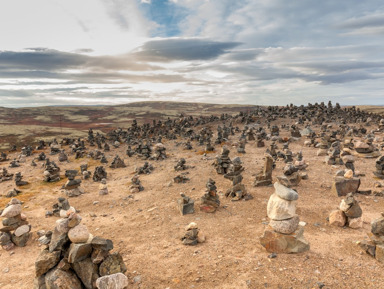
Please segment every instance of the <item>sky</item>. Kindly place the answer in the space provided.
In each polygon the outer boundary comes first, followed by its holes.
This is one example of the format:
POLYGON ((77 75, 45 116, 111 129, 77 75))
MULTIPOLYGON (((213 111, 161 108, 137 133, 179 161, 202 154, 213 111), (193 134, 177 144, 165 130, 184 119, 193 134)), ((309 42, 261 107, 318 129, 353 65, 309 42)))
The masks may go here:
POLYGON ((384 105, 384 2, 380 0, 235 0, 11 0, 0 3, 0 107, 19 107, 49 105, 102 105, 121 104, 139 101, 171 101, 267 105, 306 104, 330 100, 345 105, 371 104, 384 105))

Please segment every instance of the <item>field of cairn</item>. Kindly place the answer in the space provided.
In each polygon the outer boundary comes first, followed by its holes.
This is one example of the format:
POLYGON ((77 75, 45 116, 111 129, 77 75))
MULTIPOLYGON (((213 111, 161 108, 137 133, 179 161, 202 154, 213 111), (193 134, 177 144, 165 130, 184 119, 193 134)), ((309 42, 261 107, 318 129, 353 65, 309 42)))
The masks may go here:
MULTIPOLYGON (((16 246, 8 250, 0 249, 0 289, 26 289, 35 288, 35 262, 45 245, 40 244, 38 233, 53 231, 60 217, 47 215, 59 197, 68 198, 69 203, 82 218, 81 222, 93 236, 112 240, 114 249, 110 252, 120 254, 127 268, 128 288, 176 289, 180 288, 234 288, 384 288, 384 264, 365 252, 360 245, 370 240, 371 222, 379 218, 384 210, 384 181, 375 176, 377 157, 367 158, 357 154, 351 144, 363 143, 372 148, 376 155, 383 155, 384 139, 384 128, 379 129, 384 107, 362 107, 361 111, 351 108, 344 109, 326 105, 312 105, 308 107, 267 107, 158 102, 143 102, 129 105, 100 107, 48 107, 13 109, 0 108, 0 150, 8 155, 0 164, 12 175, 19 171, 28 185, 16 186, 14 179, 0 182, 0 212, 12 199, 5 196, 15 188, 21 191, 15 198, 22 202, 22 212, 31 226, 30 237, 24 248, 16 246), (268 227, 267 202, 275 190, 273 185, 283 173, 285 165, 283 145, 288 145, 295 163, 300 152, 308 167, 299 173, 308 176, 293 187, 299 195, 296 206, 296 212, 304 229, 304 236, 311 246, 308 251, 290 254, 269 252, 260 244, 260 238, 268 227), (337 209, 345 196, 339 197, 332 188, 336 173, 347 168, 341 164, 327 164, 324 156, 317 156, 320 144, 330 144, 339 139, 342 151, 349 151, 354 157, 355 176, 362 182, 353 196, 362 209, 362 225, 355 229, 345 226, 329 225, 329 214, 337 209), (229 159, 239 157, 244 169, 242 183, 245 187, 247 198, 236 201, 224 195, 232 186, 232 181, 217 173, 213 164, 225 145, 230 150, 229 159), (67 183, 66 170, 79 170, 85 163, 93 176, 96 167, 103 166, 107 172, 106 185, 109 194, 100 195, 101 183, 84 178, 80 185, 85 194, 69 198, 61 187, 67 183), (264 165, 266 151, 273 142, 279 155, 273 159, 272 185, 257 188, 252 184, 264 165), (159 140, 159 133, 167 156, 164 160, 145 159, 137 154, 127 155, 128 144, 134 152, 140 142, 150 141, 152 151, 159 140), (206 192, 206 184, 209 178, 215 181, 220 205, 213 214, 200 211, 201 198, 206 192), (102 164, 99 158, 92 158, 99 147, 90 145, 87 137, 89 128, 93 128, 93 134, 103 135, 111 151, 100 149, 109 163, 102 164), (44 182, 45 161, 37 160, 42 152, 60 168, 60 181, 44 182), (185 227, 194 221, 205 241, 193 246, 185 246, 181 239, 186 233, 185 227), (151 173, 138 175, 144 190, 134 193, 129 190, 137 167, 143 166, 146 161, 155 168, 151 173), (182 192, 194 201, 195 213, 182 216, 177 204, 182 192), (243 132, 247 139, 251 129, 258 134, 266 146, 258 147, 257 140, 246 140, 245 153, 237 153, 243 132), (211 143, 215 151, 206 151, 206 143, 199 145, 198 137, 203 130, 212 132, 211 143), (78 158, 72 150, 72 139, 79 137, 85 142, 84 154, 78 158), (58 148, 64 150, 68 157, 67 161, 59 162, 59 154, 51 154, 50 141, 58 140, 58 148), (312 139, 306 136, 292 137, 291 128, 294 123, 300 131, 309 126, 313 131, 312 139), (218 128, 233 127, 234 134, 216 144, 218 128), (116 154, 124 161, 125 168, 109 168, 116 154), (185 158, 188 169, 175 172, 174 167, 180 158, 185 158), (153 119, 162 121, 161 130, 154 129, 145 134, 153 119), (33 147, 32 156, 22 156, 21 147, 29 145, 33 147), (188 179, 185 183, 175 183, 174 178, 181 174, 188 179), (36 149, 39 139, 48 143, 45 147, 36 149), (279 128, 279 136, 270 135, 275 126, 279 128), (184 145, 189 139, 193 149, 187 150, 184 145), (9 167, 14 160, 19 160, 19 167, 9 167), (9 148, 15 144, 18 150, 9 153, 9 148), (139 128, 131 126, 135 118, 139 128)), ((73 274, 74 263, 62 268, 73 274)), ((74 179, 82 179, 80 174, 74 179)))

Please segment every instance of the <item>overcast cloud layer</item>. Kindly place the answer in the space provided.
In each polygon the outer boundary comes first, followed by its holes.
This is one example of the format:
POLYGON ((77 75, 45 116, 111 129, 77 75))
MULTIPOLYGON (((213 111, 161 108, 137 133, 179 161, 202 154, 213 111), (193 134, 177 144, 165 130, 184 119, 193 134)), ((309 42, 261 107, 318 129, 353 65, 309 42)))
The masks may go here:
POLYGON ((384 5, 382 1, 340 0, 313 0, 301 1, 271 0, 130 0, 13 0, 2 3, 0 11, 0 106, 14 107, 48 105, 118 104, 146 100, 164 100, 221 103, 234 103, 267 105, 304 104, 331 100, 343 105, 356 104, 384 104, 383 88, 384 66, 384 5))

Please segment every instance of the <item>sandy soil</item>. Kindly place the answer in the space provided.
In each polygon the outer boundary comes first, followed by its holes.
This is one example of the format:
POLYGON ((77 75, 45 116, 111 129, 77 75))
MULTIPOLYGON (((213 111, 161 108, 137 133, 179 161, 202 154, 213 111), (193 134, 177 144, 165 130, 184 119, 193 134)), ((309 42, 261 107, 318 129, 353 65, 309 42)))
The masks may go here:
MULTIPOLYGON (((267 201, 274 187, 253 187, 254 176, 263 166, 262 158, 266 148, 257 148, 254 141, 247 142, 246 153, 240 156, 245 168, 243 183, 254 198, 248 201, 232 202, 222 194, 232 185, 230 181, 217 174, 212 165, 215 155, 220 152, 220 145, 216 145, 216 153, 208 154, 209 160, 202 160, 202 148, 193 143, 193 151, 186 151, 174 144, 183 140, 163 141, 169 157, 163 161, 149 161, 156 167, 152 174, 139 177, 145 190, 129 198, 128 188, 135 167, 145 163, 136 157, 128 158, 125 154, 126 144, 105 154, 110 162, 116 154, 123 158, 127 167, 119 169, 107 169, 109 195, 98 196, 98 184, 89 179, 81 183, 87 194, 68 200, 79 212, 92 234, 114 240, 115 251, 120 251, 128 268, 127 274, 131 284, 129 288, 222 288, 319 288, 319 284, 324 283, 326 288, 384 288, 383 265, 365 253, 356 245, 356 241, 367 239, 366 233, 370 231, 370 221, 379 217, 384 207, 384 199, 380 197, 357 195, 363 210, 364 226, 360 229, 330 227, 326 220, 330 212, 338 207, 341 199, 331 193, 330 189, 335 172, 340 168, 323 164, 324 157, 317 157, 315 148, 302 147, 305 140, 303 136, 299 141, 290 144, 291 151, 296 152, 302 149, 304 158, 309 164, 308 173, 309 179, 301 182, 297 188, 299 195, 297 210, 301 220, 307 223, 304 235, 311 244, 310 251, 298 254, 278 254, 276 258, 268 258, 269 253, 260 245, 259 240, 265 227, 267 201), (199 211, 198 206, 209 176, 215 180, 220 194, 221 206, 215 214, 209 214, 199 211), (184 246, 180 241, 186 224, 195 221, 207 238, 206 242, 195 246, 184 246), (172 169, 179 157, 184 157, 189 165, 195 167, 188 170, 190 181, 184 184, 173 184, 171 179, 178 174, 172 169), (180 192, 184 192, 195 200, 196 214, 181 216, 175 205, 180 192)), ((33 235, 25 248, 16 248, 9 252, 0 249, 0 289, 33 288, 34 262, 41 249, 38 244, 36 230, 53 230, 57 217, 45 218, 45 211, 50 210, 58 197, 66 195, 59 189, 66 180, 51 184, 44 184, 42 162, 36 167, 30 166, 34 154, 19 168, 8 168, 13 173, 20 171, 31 184, 21 189, 23 193, 18 198, 24 201, 23 210, 32 226, 33 235)), ((361 180, 361 188, 373 188, 374 159, 356 158, 355 168, 366 174, 361 180)), ((99 162, 85 158, 76 161, 73 154, 69 156, 69 163, 58 163, 58 155, 50 157, 60 165, 63 176, 66 168, 79 169, 80 164, 87 163, 92 173, 99 162)), ((14 181, 0 183, 0 193, 4 194, 14 187, 14 181)), ((282 174, 283 162, 278 162, 272 178, 282 174)), ((235 147, 228 143, 231 159, 237 155, 235 147)), ((1 197, 0 204, 2 209, 9 199, 1 197)), ((234 143, 239 139, 237 134, 229 140, 234 143)), ((0 165, 8 167, 9 161, 0 165)), ((17 154, 9 154, 12 159, 17 154)), ((282 132, 283 137, 289 132, 282 132)))

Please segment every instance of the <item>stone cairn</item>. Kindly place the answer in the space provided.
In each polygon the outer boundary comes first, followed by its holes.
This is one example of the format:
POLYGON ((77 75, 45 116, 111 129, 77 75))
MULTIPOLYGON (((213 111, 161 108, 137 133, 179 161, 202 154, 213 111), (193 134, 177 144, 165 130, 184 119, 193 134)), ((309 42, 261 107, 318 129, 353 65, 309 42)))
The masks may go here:
POLYGON ((374 173, 375 176, 380 179, 384 179, 384 156, 381 156, 376 159, 376 171, 374 173))
POLYGON ((278 181, 283 185, 287 187, 291 187, 296 186, 300 183, 301 179, 301 177, 299 173, 298 172, 298 168, 293 165, 292 163, 287 163, 283 169, 283 176, 277 176, 278 181))
POLYGON ((384 213, 381 213, 381 217, 371 222, 371 232, 367 234, 370 240, 365 240, 357 242, 357 243, 365 252, 374 257, 381 263, 384 263, 384 213))
POLYGON ((195 212, 194 207, 194 200, 187 196, 183 193, 180 193, 180 197, 177 201, 179 212, 180 210, 181 215, 192 214, 195 212))
POLYGON ((64 150, 61 150, 59 154, 58 160, 60 161, 58 162, 63 162, 68 161, 68 157, 64 150))
POLYGON ((224 177, 231 180, 232 182, 232 188, 228 189, 226 192, 226 197, 231 197, 232 202, 233 201, 237 201, 246 197, 247 196, 247 192, 245 188, 244 184, 241 183, 243 178, 241 174, 244 170, 243 166, 242 168, 242 163, 239 157, 235 157, 237 158, 233 159, 232 163, 227 174, 224 175, 224 177))
POLYGON ((93 175, 93 181, 98 182, 99 182, 103 179, 106 179, 107 177, 107 173, 104 168, 103 166, 99 166, 97 167, 96 167, 94 172, 93 175))
POLYGON ((205 242, 205 237, 198 228, 197 224, 193 222, 186 226, 185 231, 186 231, 184 235, 181 239, 183 244, 186 245, 193 246, 199 244, 197 243, 201 243, 205 242))
POLYGON ((245 150, 246 143, 246 139, 244 138, 240 140, 239 141, 237 149, 237 152, 240 153, 246 153, 245 150))
POLYGON ((112 162, 110 166, 110 168, 122 168, 126 167, 126 166, 123 160, 117 155, 116 155, 112 162))
POLYGON ((81 174, 83 179, 85 180, 90 178, 91 174, 91 172, 86 169, 88 169, 88 165, 86 164, 82 164, 84 165, 80 165, 81 174))
POLYGON ((142 167, 136 167, 135 169, 135 173, 138 174, 149 174, 153 171, 154 167, 150 164, 147 162, 146 161, 142 167))
POLYGON ((63 185, 62 189, 64 189, 67 196, 70 197, 75 197, 80 195, 84 193, 84 189, 80 188, 81 181, 82 183, 81 179, 75 179, 76 175, 77 177, 78 171, 76 170, 66 170, 65 175, 68 179, 68 181, 63 185))
POLYGON ((54 161, 50 161, 48 157, 46 160, 45 166, 45 170, 43 174, 44 176, 44 181, 47 182, 56 182, 60 180, 60 168, 56 165, 54 161))
POLYGON ((337 171, 334 181, 332 185, 331 191, 339 197, 341 196, 345 196, 349 193, 357 193, 360 185, 360 179, 356 177, 355 178, 352 170, 348 170, 344 171, 342 170, 338 172, 337 171))
POLYGON ((200 210, 208 213, 212 213, 215 212, 220 205, 220 202, 219 197, 217 193, 217 188, 215 184, 215 180, 209 179, 206 185, 206 193, 201 197, 201 201, 200 210))
POLYGON ((384 132, 384 119, 382 119, 379 121, 379 125, 378 129, 383 132, 384 132))
POLYGON ((176 183, 185 183, 189 181, 190 179, 185 175, 189 173, 188 172, 184 172, 186 173, 182 173, 173 178, 173 182, 176 183))
POLYGON ((372 141, 373 140, 369 139, 365 142, 361 141, 357 141, 354 146, 355 154, 356 156, 364 158, 374 158, 380 156, 380 152, 373 146, 372 141))
POLYGON ((100 159, 100 163, 105 164, 109 163, 108 162, 108 161, 105 155, 103 154, 102 154, 100 159))
POLYGON ((0 162, 3 162, 9 160, 7 158, 7 154, 3 152, 1 152, 0 155, 0 162))
POLYGON ((0 244, 4 250, 11 250, 15 246, 24 247, 30 237, 31 224, 29 225, 26 217, 21 211, 22 209, 20 201, 14 198, 7 204, 5 209, 2 212, 0 216, 4 218, 2 221, 2 227, 0 230, 0 244))
MULTIPOLYGON (((63 218, 67 217, 70 213, 75 213, 76 211, 74 207, 70 206, 69 202, 66 198, 60 197, 58 198, 58 202, 53 205, 52 208, 52 212, 51 212, 54 216, 63 218)), ((46 213, 46 215, 50 215, 52 214, 47 213, 49 214, 46 213)))
POLYGON ((185 170, 189 168, 186 164, 186 160, 184 158, 180 158, 177 162, 175 166, 174 165, 174 170, 176 171, 180 171, 185 170))
POLYGON ((21 191, 15 188, 13 188, 13 189, 7 192, 5 196, 5 197, 10 198, 15 197, 21 193, 21 191))
POLYGON ((113 244, 111 240, 92 236, 89 232, 86 226, 81 224, 82 218, 77 214, 72 212, 65 217, 56 221, 56 225, 54 230, 41 235, 39 242, 43 245, 43 249, 40 253, 35 262, 35 288, 49 288, 80 289, 84 288, 91 289, 126 288, 128 285, 128 279, 124 274, 127 270, 121 255, 117 252, 112 254, 113 244))
POLYGON ((272 184, 272 173, 274 161, 271 155, 267 154, 265 154, 264 158, 265 160, 263 169, 256 175, 256 180, 255 178, 254 186, 258 187, 259 186, 268 186, 272 184))
POLYGON ((167 158, 166 151, 165 153, 166 149, 165 146, 161 143, 157 143, 154 147, 154 152, 152 158, 152 159, 157 160, 162 160, 167 158))
POLYGON ((106 180, 104 177, 101 181, 100 185, 99 186, 99 195, 106 195, 110 192, 108 192, 107 182, 106 184, 106 180))
POLYGON ((225 175, 228 171, 229 167, 231 164, 232 163, 229 157, 229 153, 230 153, 229 149, 225 146, 223 146, 221 152, 222 153, 218 156, 216 156, 216 159, 214 163, 213 164, 215 168, 217 173, 220 174, 225 175))
POLYGON ((329 221, 330 225, 333 225, 341 227, 348 226, 351 228, 356 229, 361 228, 363 225, 362 214, 362 210, 356 199, 354 197, 352 193, 349 193, 341 202, 338 210, 332 211, 329 217, 329 221))
POLYGON ((137 193, 144 190, 144 188, 141 184, 141 182, 139 178, 139 175, 134 175, 131 179, 131 186, 129 187, 129 191, 132 193, 137 193))
POLYGON ((299 224, 299 217, 296 213, 296 203, 298 199, 298 193, 292 189, 286 187, 275 181, 274 188, 275 186, 275 191, 270 198, 267 205, 267 214, 270 220, 269 225, 265 230, 263 235, 260 239, 261 245, 266 248, 267 251, 273 253, 300 253, 309 250, 310 246, 308 242, 303 235, 304 227, 299 224))
POLYGON ((5 167, 3 167, 0 172, 0 182, 2 182, 12 180, 14 174, 9 173, 5 167))
POLYGON ((15 175, 14 181, 15 179, 15 185, 18 186, 23 186, 29 184, 27 183, 29 182, 25 181, 22 180, 23 176, 22 177, 21 172, 17 172, 15 175))

